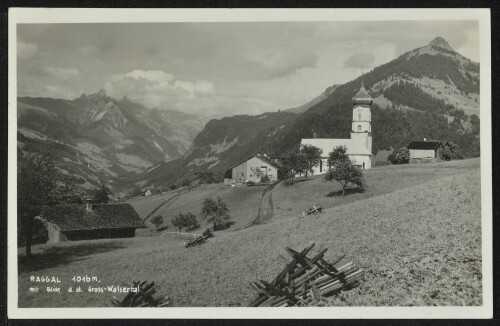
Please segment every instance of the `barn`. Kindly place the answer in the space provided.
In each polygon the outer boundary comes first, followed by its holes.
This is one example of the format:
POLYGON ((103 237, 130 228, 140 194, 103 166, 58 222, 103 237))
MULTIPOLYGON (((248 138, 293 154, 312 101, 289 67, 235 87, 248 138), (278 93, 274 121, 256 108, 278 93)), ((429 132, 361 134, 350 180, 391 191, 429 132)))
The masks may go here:
POLYGON ((242 183, 253 182, 258 183, 262 181, 262 177, 267 176, 270 182, 276 181, 278 177, 278 166, 266 155, 256 154, 252 156, 226 170, 224 177, 224 185, 231 185, 237 183, 242 183))
POLYGON ((87 204, 77 205, 63 205, 51 207, 43 211, 41 215, 36 218, 44 224, 48 232, 48 243, 56 243, 66 241, 71 241, 92 239, 115 238, 127 238, 134 237, 136 229, 146 227, 135 210, 131 205, 126 203, 112 204, 97 204, 87 201, 87 204))
POLYGON ((409 143, 408 147, 410 158, 410 163, 434 162, 441 159, 441 153, 443 148, 443 144, 438 141, 426 141, 424 138, 424 141, 413 141, 409 143))

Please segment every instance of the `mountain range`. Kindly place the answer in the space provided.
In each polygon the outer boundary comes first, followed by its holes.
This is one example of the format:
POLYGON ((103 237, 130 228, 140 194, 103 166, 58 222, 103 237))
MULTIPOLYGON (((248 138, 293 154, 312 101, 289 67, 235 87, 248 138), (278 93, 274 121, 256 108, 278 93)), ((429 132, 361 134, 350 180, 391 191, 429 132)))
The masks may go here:
POLYGON ((103 90, 89 95, 84 94, 73 100, 25 97, 18 98, 17 112, 18 118, 18 146, 22 148, 27 143, 35 144, 44 139, 56 140, 65 145, 62 168, 65 172, 77 176, 83 189, 92 189, 104 183, 109 183, 128 175, 142 172, 158 162, 174 160, 182 156, 191 145, 192 141, 206 123, 205 118, 169 110, 149 109, 126 98, 118 100, 106 95, 103 90))
MULTIPOLYGON (((376 161, 385 160, 390 151, 407 145, 410 141, 425 138, 457 143, 466 156, 479 156, 479 65, 453 50, 443 38, 437 37, 427 45, 408 52, 385 64, 377 67, 362 76, 364 84, 374 100, 372 112, 373 149, 376 161)), ((176 184, 185 179, 194 179, 196 171, 210 171, 220 178, 226 169, 256 152, 261 152, 277 158, 299 145, 302 138, 312 138, 314 133, 319 138, 349 138, 352 115, 351 99, 360 88, 361 76, 345 84, 331 86, 310 102, 300 107, 273 113, 267 113, 256 116, 236 116, 210 121, 195 139, 190 149, 179 159, 158 164, 133 180, 138 186, 176 184)))
MULTIPOLYGON (((174 111, 149 109, 126 98, 118 100, 108 96, 102 91, 70 100, 22 97, 18 99, 18 147, 48 138, 63 142, 69 149, 63 169, 79 178, 81 186, 89 190, 103 182, 114 182, 128 188, 180 184, 184 180, 194 180, 196 172, 209 171, 220 179, 226 169, 256 152, 261 152, 277 158, 299 145, 302 138, 311 138, 314 134, 321 138, 348 138, 351 126, 352 112, 351 99, 361 86, 361 76, 342 85, 332 85, 309 102, 296 108, 254 116, 240 115, 211 120, 174 111)), ((372 111, 373 150, 376 162, 384 159, 391 150, 407 145, 409 141, 423 138, 456 142, 467 156, 479 156, 479 65, 454 51, 443 38, 437 37, 427 45, 408 52, 385 64, 377 67, 362 76, 366 88, 374 100, 372 111)))

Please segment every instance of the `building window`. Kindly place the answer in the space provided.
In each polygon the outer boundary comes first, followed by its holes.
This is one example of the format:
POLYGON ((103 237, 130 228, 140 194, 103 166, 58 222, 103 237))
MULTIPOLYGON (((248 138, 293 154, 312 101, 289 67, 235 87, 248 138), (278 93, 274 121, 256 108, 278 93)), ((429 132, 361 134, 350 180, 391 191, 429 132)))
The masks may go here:
POLYGON ((358 121, 361 121, 361 114, 358 114, 358 121))
POLYGON ((361 132, 361 125, 358 125, 357 130, 359 132, 361 132))

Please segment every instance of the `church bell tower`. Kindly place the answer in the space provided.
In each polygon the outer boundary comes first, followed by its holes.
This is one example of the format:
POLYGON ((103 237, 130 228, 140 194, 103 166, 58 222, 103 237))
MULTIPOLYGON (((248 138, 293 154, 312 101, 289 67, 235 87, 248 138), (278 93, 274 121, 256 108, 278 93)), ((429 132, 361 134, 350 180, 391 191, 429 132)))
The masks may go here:
POLYGON ((373 100, 364 87, 363 78, 361 80, 361 86, 359 90, 352 100, 353 108, 353 114, 351 134, 351 139, 355 141, 365 145, 367 149, 370 153, 372 152, 371 117, 371 105, 373 104, 373 100))

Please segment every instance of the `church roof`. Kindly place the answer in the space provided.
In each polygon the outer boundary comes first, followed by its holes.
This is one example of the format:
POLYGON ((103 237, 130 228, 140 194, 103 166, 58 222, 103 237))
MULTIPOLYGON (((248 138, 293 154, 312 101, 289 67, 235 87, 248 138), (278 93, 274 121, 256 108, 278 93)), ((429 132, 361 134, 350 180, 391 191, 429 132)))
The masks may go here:
POLYGON ((311 138, 309 139, 302 139, 301 144, 304 145, 312 145, 319 148, 323 150, 322 157, 327 157, 331 151, 332 152, 334 147, 341 146, 346 146, 348 155, 373 155, 364 144, 354 140, 350 139, 340 139, 318 138, 311 138))
POLYGON ((352 100, 353 105, 371 105, 373 102, 373 100, 365 88, 363 82, 363 77, 361 81, 361 86, 359 90, 352 100))

